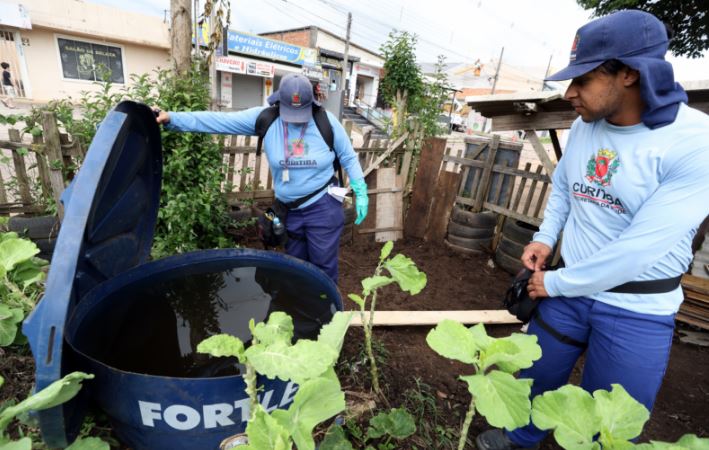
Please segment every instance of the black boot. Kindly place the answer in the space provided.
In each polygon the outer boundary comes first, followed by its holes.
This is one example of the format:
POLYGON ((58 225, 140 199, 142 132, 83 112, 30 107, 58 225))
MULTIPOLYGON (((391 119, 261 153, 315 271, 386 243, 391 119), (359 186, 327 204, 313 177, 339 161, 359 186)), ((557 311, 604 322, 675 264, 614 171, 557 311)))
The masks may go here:
POLYGON ((478 450, 537 450, 539 447, 539 443, 532 447, 524 448, 519 446, 513 442, 508 438, 503 430, 499 429, 492 429, 480 433, 476 438, 476 446, 478 450))

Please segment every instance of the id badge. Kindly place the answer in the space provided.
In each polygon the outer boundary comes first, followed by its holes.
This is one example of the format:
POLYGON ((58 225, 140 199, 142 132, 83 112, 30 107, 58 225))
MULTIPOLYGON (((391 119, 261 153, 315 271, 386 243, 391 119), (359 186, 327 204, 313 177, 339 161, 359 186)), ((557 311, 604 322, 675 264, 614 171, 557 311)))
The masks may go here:
POLYGON ((282 172, 282 182, 284 182, 284 183, 289 181, 289 173, 288 169, 284 169, 282 172))

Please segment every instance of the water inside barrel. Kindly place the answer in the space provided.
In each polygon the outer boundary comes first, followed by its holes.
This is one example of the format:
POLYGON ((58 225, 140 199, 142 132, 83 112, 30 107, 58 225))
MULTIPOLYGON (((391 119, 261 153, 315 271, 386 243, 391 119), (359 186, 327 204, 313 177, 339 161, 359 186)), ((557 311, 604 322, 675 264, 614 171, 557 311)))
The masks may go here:
POLYGON ((277 269, 242 267, 225 271, 192 275, 161 281, 145 281, 115 292, 101 302, 102 308, 94 308, 82 322, 73 343, 79 351, 116 369, 143 374, 178 377, 213 377, 239 374, 241 369, 234 358, 213 358, 195 351, 201 341, 215 334, 226 333, 238 337, 248 345, 251 338, 248 322, 253 318, 257 323, 265 320, 272 311, 284 311, 294 318, 295 338, 316 339, 322 325, 328 322, 334 313, 333 302, 307 277, 277 269))

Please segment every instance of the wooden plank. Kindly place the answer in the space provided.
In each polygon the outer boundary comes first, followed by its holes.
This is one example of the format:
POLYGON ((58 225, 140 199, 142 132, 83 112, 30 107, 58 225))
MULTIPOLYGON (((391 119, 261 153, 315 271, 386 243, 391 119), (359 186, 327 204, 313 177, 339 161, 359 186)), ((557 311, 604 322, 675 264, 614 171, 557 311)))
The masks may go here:
POLYGON ((542 223, 541 219, 518 213, 494 204, 485 202, 484 204, 484 208, 499 214, 533 225, 538 226, 542 223))
MULTIPOLYGON (((490 324, 515 324, 520 323, 518 319, 505 310, 475 310, 469 311, 462 310, 458 311, 375 311, 373 325, 380 326, 430 326, 435 325, 446 319, 454 320, 463 324, 475 324, 479 323, 490 324)), ((353 314, 353 318, 351 325, 358 326, 362 326, 360 314, 353 314)))
POLYGON ((274 198, 274 190, 261 190, 259 191, 231 192, 226 194, 227 201, 231 205, 239 203, 242 200, 250 199, 257 200, 269 200, 274 198))
MULTIPOLYGON (((41 135, 33 136, 33 143, 42 147, 42 151, 35 151, 35 158, 36 158, 40 184, 43 197, 48 199, 52 197, 51 184, 49 174, 49 169, 45 152, 44 146, 42 145, 43 139, 41 135)), ((74 142, 78 142, 78 140, 74 142)))
MULTIPOLYGON (((534 195, 538 181, 538 180, 534 179, 531 183, 527 198, 526 198, 523 210, 522 211, 523 214, 527 215, 531 205, 534 195)), ((536 174, 540 174, 543 169, 542 165, 538 165, 536 170, 536 174)))
MULTIPOLYGON (((527 181, 527 177, 521 177, 520 183, 519 183, 515 198, 510 207, 511 211, 516 211, 521 199, 527 181)), ((531 162, 526 162, 524 172, 529 172, 531 168, 531 162)))
MULTIPOLYGON (((236 153, 231 151, 228 155, 226 182, 231 185, 233 190, 234 182, 234 177, 235 163, 236 153)), ((231 136, 230 140, 232 145, 235 146, 237 141, 237 136, 231 136)))
POLYGON ((260 178, 261 170, 262 158, 263 154, 255 155, 255 165, 254 170, 252 176, 253 176, 252 181, 252 189, 255 191, 259 189, 260 178))
MULTIPOLYGON (((502 189, 504 185, 506 175, 502 174, 498 177, 498 181, 493 189, 490 190, 493 192, 492 203, 500 204, 500 200, 502 193, 502 189)), ((504 166, 507 166, 508 161, 504 161, 504 166)), ((494 171, 494 166, 493 169, 493 173, 498 173, 494 171)))
POLYGON ((686 273, 682 278, 681 283, 684 288, 697 292, 709 295, 709 279, 691 275, 686 273))
POLYGON ((440 167, 445 146, 446 140, 439 138, 428 138, 424 142, 421 152, 413 186, 410 206, 408 209, 404 227, 404 234, 408 237, 423 238, 425 234, 430 212, 432 198, 431 194, 434 190, 438 177, 438 170, 440 167))
POLYGON ((491 131, 495 132, 502 131, 536 129, 566 129, 570 128, 573 122, 579 115, 574 111, 557 111, 555 112, 540 112, 527 116, 522 114, 502 115, 493 117, 491 131))
MULTIPOLYGON (((377 194, 375 227, 379 229, 391 227, 398 228, 402 226, 403 218, 402 204, 403 198, 401 192, 382 192, 377 194)), ((379 168, 376 175, 377 183, 377 189, 391 189, 396 187, 397 177, 396 168, 379 168)), ((400 231, 375 232, 375 241, 380 242, 395 241, 403 237, 403 233, 400 231)))
MULTIPOLYGON (((675 319, 682 322, 707 330, 709 330, 709 321, 704 321, 695 319, 685 315, 681 311, 676 314, 675 319)), ((376 315, 375 320, 376 322, 376 315)))
POLYGON ((241 167, 238 171, 240 172, 239 191, 246 191, 246 179, 249 165, 249 161, 251 153, 246 153, 242 155, 241 167))
POLYGON ((542 186, 534 211, 533 216, 535 217, 539 217, 544 201, 549 185, 549 183, 543 183, 542 186))
POLYGON ((395 232, 403 231, 403 227, 386 227, 382 228, 366 228, 359 230, 358 229, 358 234, 368 234, 382 232, 395 232))
POLYGON ((555 129, 549 129, 548 131, 551 139, 557 163, 561 160, 562 155, 562 151, 557 132, 555 129))
POLYGON ((395 186, 396 187, 378 188, 368 189, 367 192, 369 194, 390 193, 402 192, 403 190, 401 187, 395 186))
POLYGON ((499 145, 500 139, 500 135, 493 135, 488 154, 486 159, 478 189, 477 190, 475 198, 475 203, 472 210, 474 212, 480 212, 484 201, 488 191, 488 187, 491 177, 492 170, 499 145))
MULTIPOLYGON (((14 166, 16 179, 19 191, 21 201, 25 204, 32 204, 33 200, 31 195, 29 178, 27 172, 27 168, 25 162, 25 157, 19 153, 20 149, 12 150, 12 155, 14 166)), ((12 142, 21 143, 21 139, 19 130, 12 128, 8 130, 9 137, 12 142)))
POLYGON ((8 203, 7 198, 7 193, 6 193, 4 181, 2 176, 2 172, 0 170, 0 204, 6 204, 8 203))
MULTIPOLYGON (((522 169, 518 169, 513 167, 509 167, 499 164, 493 165, 493 172, 529 178, 530 179, 536 179, 540 181, 551 182, 551 180, 549 176, 545 174, 535 175, 537 174, 530 173, 522 169)), ((467 158, 461 158, 450 156, 444 156, 444 160, 448 162, 456 162, 460 164, 464 167, 478 168, 482 168, 485 166, 485 162, 481 161, 474 161, 467 158)))
POLYGON ((60 138, 55 115, 51 112, 42 112, 43 133, 47 159, 50 173, 49 174, 53 197, 56 203, 59 220, 63 220, 64 212, 64 208, 61 202, 61 196, 65 188, 64 179, 62 172, 62 160, 60 138))
POLYGON ((365 177, 374 170, 379 168, 382 162, 396 149, 405 141, 408 136, 408 133, 404 133, 404 134, 388 147, 386 151, 383 153, 372 163, 364 170, 364 175, 365 177))
POLYGON ((546 150, 536 134, 535 130, 531 129, 524 130, 527 132, 526 139, 530 141, 536 153, 543 165, 546 170, 547 174, 551 177, 553 174, 555 167, 549 156, 546 150))
POLYGON ((453 206, 454 206, 457 188, 461 181, 460 173, 442 171, 439 175, 438 180, 431 205, 431 210, 424 239, 430 242, 442 243, 446 235, 448 224, 453 206))

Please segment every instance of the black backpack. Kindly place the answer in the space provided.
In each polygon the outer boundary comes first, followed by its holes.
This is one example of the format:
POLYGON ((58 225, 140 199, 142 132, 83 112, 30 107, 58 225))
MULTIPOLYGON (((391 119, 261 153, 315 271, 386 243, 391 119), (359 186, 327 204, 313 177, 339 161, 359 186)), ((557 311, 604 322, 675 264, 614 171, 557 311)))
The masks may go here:
MULTIPOLYGON (((333 164, 335 170, 339 177, 339 182, 342 187, 343 181, 342 171, 339 159, 334 149, 334 135, 332 126, 327 116, 326 109, 313 103, 313 109, 312 114, 319 132, 331 151, 335 152, 335 158, 333 164)), ((258 157, 261 153, 263 139, 271 125, 279 116, 279 105, 277 103, 264 109, 257 118, 255 125, 255 132, 258 137, 256 153, 258 157)))

